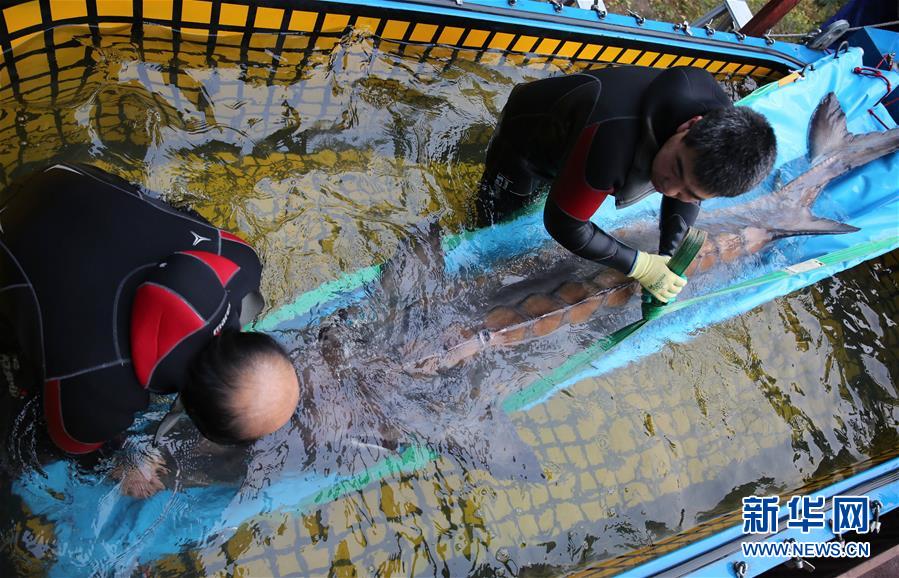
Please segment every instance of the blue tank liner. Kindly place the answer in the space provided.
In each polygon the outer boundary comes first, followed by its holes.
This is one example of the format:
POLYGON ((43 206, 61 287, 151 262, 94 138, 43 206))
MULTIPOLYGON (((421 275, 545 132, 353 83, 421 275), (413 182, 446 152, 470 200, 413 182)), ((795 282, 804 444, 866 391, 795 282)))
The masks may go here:
POLYGON ((70 461, 57 461, 44 468, 45 476, 35 471, 23 476, 13 484, 13 492, 22 497, 31 515, 45 518, 53 522, 56 541, 56 560, 49 572, 50 576, 60 578, 108 573, 112 566, 127 575, 136 564, 152 561, 177 552, 184 548, 221 537, 224 541, 243 523, 263 513, 279 511, 304 511, 312 506, 333 501, 348 493, 360 490, 381 479, 419 470, 438 456, 426 448, 409 447, 397 456, 388 458, 353 476, 324 475, 304 471, 287 473, 256 500, 242 500, 235 486, 223 485, 169 489, 143 500, 121 496, 117 485, 105 477, 84 474, 70 461))
MULTIPOLYGON (((308 472, 285 472, 254 500, 245 499, 230 485, 169 489, 143 501, 120 496, 117 486, 106 477, 80 472, 67 460, 46 465, 44 475, 32 470, 13 483, 13 490, 32 514, 54 522, 58 548, 51 576, 82 575, 101 564, 107 569, 113 560, 122 571, 197 544, 217 543, 228 538, 233 529, 257 515, 280 511, 303 511, 365 487, 381 478, 418 469, 437 457, 426 449, 411 447, 354 476, 340 477, 308 472), (169 512, 191 511, 190 524, 169 512)), ((606 355, 570 372, 572 377, 547 384, 547 379, 524 403, 504 404, 511 411, 527 408, 583 377, 599 374, 657 350, 668 340, 687 341, 693 331, 743 312, 899 246, 899 196, 895 193, 899 178, 899 155, 870 163, 827 188, 813 209, 817 214, 842 220, 862 229, 854 234, 800 238, 779 242, 762 266, 750 268, 728 285, 764 276, 783 267, 818 257, 831 264, 798 274, 778 275, 771 282, 704 302, 702 308, 692 307, 686 315, 676 312, 646 326, 641 332, 606 355), (871 250, 847 259, 825 259, 821 256, 860 247, 871 250)), ((742 103, 765 113, 775 127, 780 145, 777 164, 786 172, 802 170, 787 161, 807 154, 806 135, 810 112, 826 93, 835 90, 847 114, 852 132, 883 130, 867 111, 884 92, 883 82, 851 73, 861 62, 861 51, 853 50, 837 59, 825 57, 799 81, 780 87, 763 89, 764 95, 747 97, 742 103)), ((487 264, 534 249, 548 240, 536 213, 502 227, 496 227, 451 240, 455 247, 447 256, 449 269, 487 264)), ((326 303, 351 301, 360 284, 376 275, 376 267, 343 286, 336 284, 306 295, 305 315, 326 303)), ((621 211, 613 211, 609 202, 597 217, 605 227, 641 218, 657 218, 657 197, 621 211)), ((271 328, 290 326, 296 311, 281 310, 271 328)), ((740 201, 715 201, 706 206, 712 209, 716 204, 740 201)), ((765 194, 765 185, 749 195, 765 194)), ((899 75, 890 73, 891 82, 899 83, 899 75)))

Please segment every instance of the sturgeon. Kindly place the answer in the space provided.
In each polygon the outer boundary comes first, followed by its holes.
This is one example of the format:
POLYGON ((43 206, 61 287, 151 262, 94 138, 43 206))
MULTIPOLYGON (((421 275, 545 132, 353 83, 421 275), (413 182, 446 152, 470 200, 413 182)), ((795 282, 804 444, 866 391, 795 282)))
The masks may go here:
MULTIPOLYGON (((774 240, 801 235, 839 234, 857 231, 856 227, 814 215, 810 209, 821 192, 832 180, 870 162, 899 150, 899 129, 859 134, 849 134, 845 115, 835 94, 831 93, 824 97, 813 113, 809 131, 808 169, 780 189, 745 203, 701 214, 695 226, 710 234, 686 274, 702 274, 723 263, 730 263, 758 252, 774 240)), ((442 351, 405 366, 411 374, 431 374, 453 367, 487 348, 513 345, 548 335, 564 327, 583 323, 593 318, 600 309, 622 308, 639 290, 639 284, 617 271, 606 268, 578 279, 567 278, 563 267, 540 280, 535 278, 525 279, 514 297, 489 311, 476 327, 460 333, 461 341, 442 351)), ((635 246, 649 246, 649 240, 657 237, 657 228, 644 224, 612 232, 616 237, 635 246)))

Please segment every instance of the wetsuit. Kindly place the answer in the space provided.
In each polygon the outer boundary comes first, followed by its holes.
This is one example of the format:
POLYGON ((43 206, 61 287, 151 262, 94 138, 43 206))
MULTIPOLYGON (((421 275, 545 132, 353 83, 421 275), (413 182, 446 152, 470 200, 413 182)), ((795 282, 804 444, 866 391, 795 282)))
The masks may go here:
MULTIPOLYGON (((653 191, 649 181, 652 161, 661 146, 676 132, 677 127, 695 116, 733 104, 708 72, 694 67, 677 67, 665 70, 636 67, 619 67, 555 77, 518 85, 512 91, 487 151, 485 172, 481 182, 477 206, 478 227, 499 221, 534 200, 545 184, 552 183, 544 211, 544 222, 550 235, 573 253, 629 273, 636 257, 636 251, 601 230, 589 220, 609 194, 615 197, 618 208, 634 203, 653 191)), ((660 254, 671 255, 698 214, 699 206, 666 197, 662 200, 660 226, 660 254)))
POLYGON ((257 291, 262 267, 254 250, 238 237, 215 228, 197 216, 186 214, 147 196, 131 184, 89 166, 57 164, 7 189, 0 198, 0 324, 6 329, 4 361, 16 367, 3 376, 15 395, 42 394, 48 431, 55 444, 69 453, 86 453, 98 448, 131 425, 135 413, 147 408, 150 393, 171 393, 181 387, 189 361, 214 335, 225 327, 238 328, 243 296, 257 291))

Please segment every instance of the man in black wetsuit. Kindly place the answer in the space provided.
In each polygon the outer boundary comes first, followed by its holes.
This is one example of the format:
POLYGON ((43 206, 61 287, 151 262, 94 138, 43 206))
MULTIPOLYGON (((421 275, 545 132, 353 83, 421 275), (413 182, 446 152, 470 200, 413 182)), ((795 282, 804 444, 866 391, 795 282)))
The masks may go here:
POLYGON ((552 183, 543 214, 546 229, 559 243, 577 255, 611 267, 633 277, 664 303, 678 294, 687 281, 667 269, 666 264, 697 217, 701 200, 717 196, 735 196, 752 189, 771 169, 777 152, 774 131, 763 116, 745 107, 734 107, 712 76, 701 68, 677 67, 665 70, 636 67, 618 67, 544 79, 515 86, 489 145, 477 203, 477 226, 484 226, 506 219, 511 213, 535 200, 543 184, 552 183), (589 221, 608 194, 615 197, 617 208, 629 206, 654 191, 662 192, 659 255, 637 251, 614 238, 589 221))
POLYGON ((298 401, 298 382, 292 363, 277 343, 265 334, 240 332, 241 327, 262 308, 258 290, 262 265, 252 247, 237 236, 215 228, 201 218, 176 210, 126 182, 89 166, 57 164, 9 187, 0 197, 0 349, 6 370, 1 377, 15 397, 41 396, 49 436, 58 447, 71 454, 91 453, 131 426, 135 413, 147 408, 150 393, 180 393, 180 400, 203 435, 218 443, 241 443, 271 433, 288 421, 298 401))

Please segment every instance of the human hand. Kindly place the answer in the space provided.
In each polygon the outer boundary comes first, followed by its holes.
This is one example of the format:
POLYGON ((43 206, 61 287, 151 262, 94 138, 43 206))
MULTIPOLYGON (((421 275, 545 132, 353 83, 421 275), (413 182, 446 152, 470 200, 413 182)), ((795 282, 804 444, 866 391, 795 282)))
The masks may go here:
POLYGON ((136 454, 126 458, 126 462, 115 467, 111 473, 112 478, 120 481, 120 492, 124 495, 140 499, 146 499, 166 487, 159 477, 169 472, 164 459, 160 453, 155 451, 145 453, 136 454))
POLYGON ((637 257, 631 271, 628 275, 636 280, 648 291, 663 303, 667 303, 677 295, 687 283, 686 279, 672 272, 667 266, 670 257, 638 251, 637 257))

